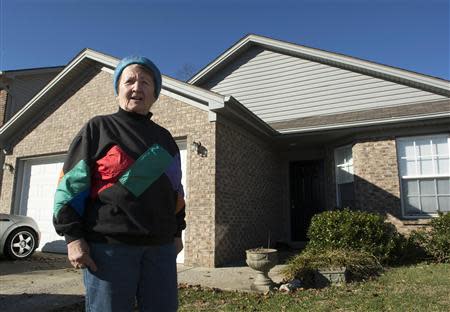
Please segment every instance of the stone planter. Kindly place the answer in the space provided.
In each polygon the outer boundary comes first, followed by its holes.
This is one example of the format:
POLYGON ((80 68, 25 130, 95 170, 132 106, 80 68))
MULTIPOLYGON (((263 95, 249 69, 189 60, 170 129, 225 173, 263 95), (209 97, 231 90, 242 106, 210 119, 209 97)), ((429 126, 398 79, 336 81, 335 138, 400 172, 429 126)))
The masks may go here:
POLYGON ((345 284, 347 280, 347 272, 346 267, 340 267, 338 268, 326 268, 318 269, 314 274, 314 284, 316 288, 322 288, 330 286, 339 286, 345 284))
POLYGON ((257 248, 253 249, 246 250, 246 262, 249 267, 257 271, 257 274, 255 280, 251 286, 252 290, 260 292, 267 292, 273 288, 273 282, 268 276, 268 272, 278 263, 277 249, 257 248))

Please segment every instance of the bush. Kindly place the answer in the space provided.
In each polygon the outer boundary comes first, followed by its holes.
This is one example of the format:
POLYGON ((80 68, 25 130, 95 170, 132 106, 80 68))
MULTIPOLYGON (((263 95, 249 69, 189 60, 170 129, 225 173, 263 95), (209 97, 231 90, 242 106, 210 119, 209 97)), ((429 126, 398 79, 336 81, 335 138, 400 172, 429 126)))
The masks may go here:
POLYGON ((405 265, 415 264, 421 262, 425 260, 429 257, 423 247, 419 243, 419 238, 416 232, 412 232, 408 237, 401 236, 396 255, 397 260, 396 264, 405 265))
POLYGON ((350 280, 361 280, 378 274, 382 271, 382 267, 377 258, 369 253, 355 250, 333 249, 320 250, 307 248, 303 252, 289 260, 282 272, 285 277, 290 280, 297 278, 301 279, 307 286, 312 286, 313 282, 312 281, 314 271, 321 268, 335 268, 346 267, 348 276, 350 280))
POLYGON ((450 263, 450 213, 440 214, 439 217, 432 219, 430 223, 430 231, 420 230, 412 233, 411 238, 413 240, 421 247, 425 250, 426 254, 434 261, 440 263, 450 263))
POLYGON ((329 211, 318 214, 313 217, 308 232, 309 241, 308 248, 320 250, 331 249, 340 249, 361 251, 369 253, 375 256, 382 262, 393 262, 397 256, 396 252, 401 238, 396 229, 392 224, 385 222, 385 218, 378 214, 359 211, 352 211, 347 209, 336 211, 329 211))

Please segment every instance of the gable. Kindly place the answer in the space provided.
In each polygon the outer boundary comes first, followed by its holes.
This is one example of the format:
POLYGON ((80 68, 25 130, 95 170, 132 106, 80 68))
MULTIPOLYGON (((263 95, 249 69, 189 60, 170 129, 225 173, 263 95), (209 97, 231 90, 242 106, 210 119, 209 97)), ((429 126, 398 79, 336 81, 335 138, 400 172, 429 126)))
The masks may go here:
POLYGON ((9 71, 3 72, 0 76, 0 88, 5 87, 8 93, 8 100, 5 115, 5 122, 8 120, 17 112, 40 90, 63 69, 60 67, 56 67, 54 68, 48 68, 25 70, 9 71))
POLYGON ((201 86, 215 92, 226 95, 231 95, 252 112, 268 124, 272 124, 294 119, 350 113, 376 109, 399 107, 404 105, 419 104, 448 99, 448 97, 420 88, 374 76, 298 56, 272 50, 255 44, 229 62, 201 83, 201 86))
MULTIPOLYGON (((41 117, 44 111, 46 111, 49 103, 58 98, 73 82, 83 78, 88 73, 93 70, 100 70, 112 74, 114 69, 118 62, 118 59, 105 54, 88 49, 84 49, 71 61, 67 64, 61 72, 47 84, 35 95, 5 124, 0 129, 0 148, 6 151, 10 151, 14 140, 20 137, 27 127, 41 117)), ((222 95, 206 90, 191 85, 163 75, 162 93, 182 101, 187 104, 208 112, 209 121, 215 121, 215 113, 209 109, 211 105, 221 108, 225 105, 225 99, 222 95)), ((111 86, 110 93, 113 91, 111 86)))

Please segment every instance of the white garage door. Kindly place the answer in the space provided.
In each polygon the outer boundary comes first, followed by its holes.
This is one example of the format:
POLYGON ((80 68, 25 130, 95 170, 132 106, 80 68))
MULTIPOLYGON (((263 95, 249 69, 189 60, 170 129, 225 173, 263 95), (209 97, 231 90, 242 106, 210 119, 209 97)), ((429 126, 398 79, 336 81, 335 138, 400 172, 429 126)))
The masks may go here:
MULTIPOLYGON (((185 194, 185 199, 187 199, 187 181, 186 177, 187 171, 187 142, 185 141, 177 141, 177 144, 179 148, 180 152, 181 165, 182 173, 182 183, 184 188, 185 194)), ((177 259, 177 263, 184 263, 184 249, 178 254, 177 259)), ((185 242, 185 231, 183 231, 182 233, 182 237, 183 245, 185 242)))
POLYGON ((20 194, 20 214, 32 217, 37 223, 41 232, 41 240, 38 250, 52 252, 58 252, 65 253, 67 250, 63 237, 56 234, 52 223, 54 196, 60 172, 63 165, 63 156, 49 157, 24 160, 22 170, 22 188, 20 194))

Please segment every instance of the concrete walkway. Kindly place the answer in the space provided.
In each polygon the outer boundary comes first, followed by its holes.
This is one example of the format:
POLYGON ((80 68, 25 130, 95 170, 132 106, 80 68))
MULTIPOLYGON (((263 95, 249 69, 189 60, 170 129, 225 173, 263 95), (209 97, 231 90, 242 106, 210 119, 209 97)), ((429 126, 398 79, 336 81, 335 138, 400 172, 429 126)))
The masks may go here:
MULTIPOLYGON (((84 291, 81 270, 72 269, 65 255, 42 253, 36 252, 30 260, 20 261, 11 261, 0 257, 0 311, 5 312, 19 311, 23 312, 30 311, 35 312, 50 311, 84 301, 84 291)), ((180 284, 192 285, 229 290, 250 291, 250 286, 256 273, 247 266, 240 266, 220 268, 212 268, 190 267, 178 264, 178 280, 180 284)), ((279 265, 272 269, 269 275, 275 282, 280 282, 282 278, 280 271, 283 266, 279 265)))
MULTIPOLYGON (((224 290, 228 290, 251 291, 250 287, 254 280, 256 273, 257 272, 246 266, 215 268, 189 267, 181 265, 178 265, 178 282, 181 284, 196 285, 200 285, 204 287, 217 288, 224 290)), ((280 272, 284 265, 277 265, 269 272, 269 276, 274 282, 279 283, 283 278, 280 272)))

